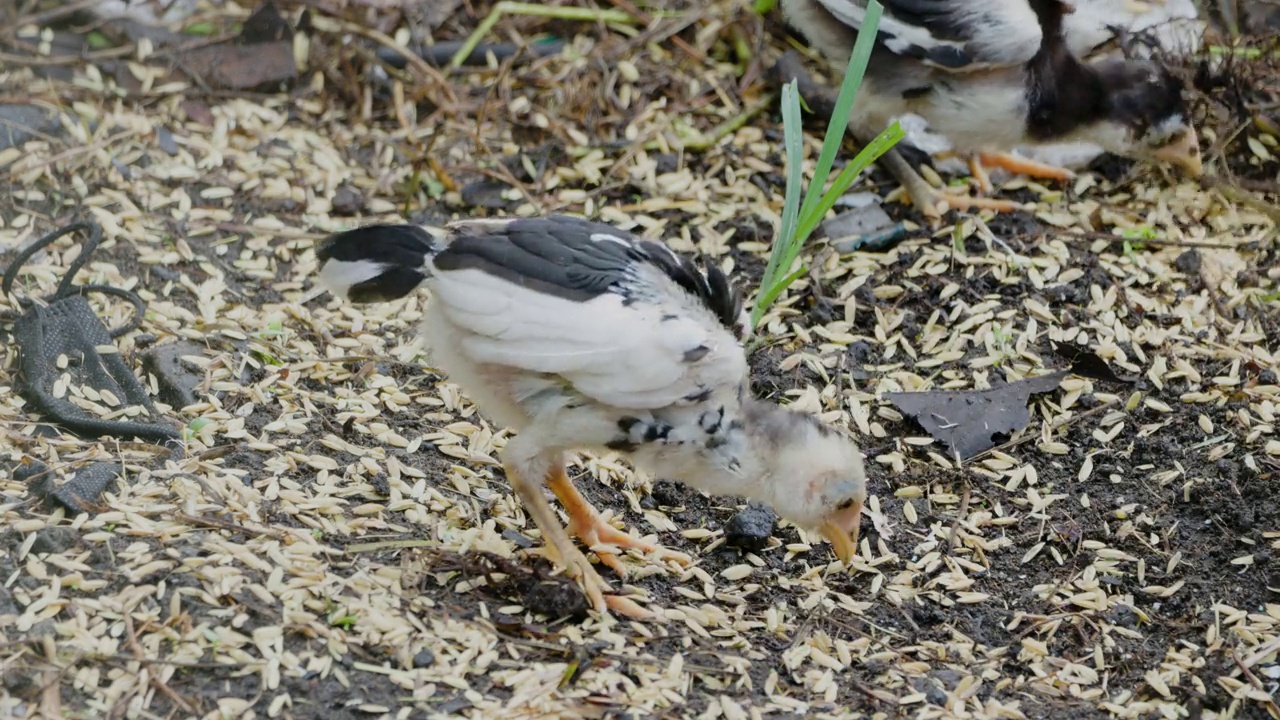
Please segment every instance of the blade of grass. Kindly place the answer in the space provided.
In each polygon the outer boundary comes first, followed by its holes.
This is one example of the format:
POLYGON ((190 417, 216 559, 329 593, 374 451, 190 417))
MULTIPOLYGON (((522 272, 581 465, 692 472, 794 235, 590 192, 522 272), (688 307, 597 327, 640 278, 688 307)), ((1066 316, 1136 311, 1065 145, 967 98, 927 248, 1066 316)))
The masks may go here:
POLYGON ((802 216, 799 222, 798 231, 801 237, 808 237, 817 227, 828 212, 856 179, 859 174, 883 155, 905 136, 905 132, 896 120, 894 123, 884 130, 861 150, 850 163, 845 166, 809 216, 802 216))
POLYGON ((795 280, 807 271, 803 266, 791 271, 807 239, 834 204, 864 169, 886 152, 903 137, 904 133, 897 123, 883 131, 856 156, 838 175, 831 188, 824 192, 830 172, 847 130, 848 119, 873 49, 883 6, 876 0, 870 0, 850 58, 833 113, 828 124, 813 177, 807 188, 802 191, 802 128, 797 83, 793 81, 782 87, 782 107, 786 169, 786 185, 781 229, 773 244, 750 320, 753 329, 757 327, 764 313, 795 280))
MULTIPOLYGON (((767 289, 762 295, 761 302, 757 305, 761 308, 766 308, 770 306, 786 288, 788 288, 795 280, 804 275, 807 271, 807 267, 800 267, 783 279, 767 289)), ((758 322, 758 318, 754 318, 752 322, 758 322)))
POLYGON ((785 266, 781 264, 784 257, 788 255, 797 225, 801 194, 803 137, 798 96, 798 83, 793 80, 783 86, 781 95, 786 163, 786 184, 781 228, 761 281, 761 287, 765 289, 752 312, 751 321, 754 328, 768 305, 761 302, 778 283, 778 274, 789 271, 789 264, 785 266))
POLYGON ((802 225, 816 226, 816 222, 808 222, 815 210, 822 189, 825 185, 836 155, 840 148, 847 128, 851 110, 862 82, 874 45, 882 12, 882 5, 876 0, 871 0, 867 5, 865 16, 856 39, 827 129, 811 183, 801 208, 802 225))

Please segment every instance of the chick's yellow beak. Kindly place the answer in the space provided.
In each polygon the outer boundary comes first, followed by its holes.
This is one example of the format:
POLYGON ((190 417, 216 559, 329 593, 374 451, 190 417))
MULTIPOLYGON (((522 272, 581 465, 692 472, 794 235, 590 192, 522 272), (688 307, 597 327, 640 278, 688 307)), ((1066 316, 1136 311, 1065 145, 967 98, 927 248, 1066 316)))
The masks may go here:
POLYGON ((1180 135, 1177 139, 1155 151, 1154 156, 1157 161, 1176 167, 1190 177, 1197 178, 1201 176, 1203 170, 1197 132, 1194 127, 1188 126, 1185 132, 1180 135))
POLYGON ((833 550, 842 563, 848 565, 853 557, 857 554, 857 550, 862 502, 854 502, 851 506, 837 510, 827 517, 819 529, 820 534, 833 546, 833 550))

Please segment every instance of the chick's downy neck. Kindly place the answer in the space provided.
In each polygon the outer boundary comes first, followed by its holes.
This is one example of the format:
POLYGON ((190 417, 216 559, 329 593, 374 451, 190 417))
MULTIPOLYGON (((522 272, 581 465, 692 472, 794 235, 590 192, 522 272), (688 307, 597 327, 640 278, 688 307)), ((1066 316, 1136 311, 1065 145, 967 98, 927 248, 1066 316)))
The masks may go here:
MULTIPOLYGON (((846 464, 844 440, 836 441, 835 431, 825 426, 814 415, 789 409, 770 402, 748 397, 717 439, 703 444, 669 447, 653 456, 635 458, 653 474, 679 480, 708 493, 743 496, 752 501, 769 505, 782 517, 802 526, 812 527, 821 521, 827 488, 815 480, 846 464)), ((848 469, 851 476, 861 477, 861 466, 848 469)))

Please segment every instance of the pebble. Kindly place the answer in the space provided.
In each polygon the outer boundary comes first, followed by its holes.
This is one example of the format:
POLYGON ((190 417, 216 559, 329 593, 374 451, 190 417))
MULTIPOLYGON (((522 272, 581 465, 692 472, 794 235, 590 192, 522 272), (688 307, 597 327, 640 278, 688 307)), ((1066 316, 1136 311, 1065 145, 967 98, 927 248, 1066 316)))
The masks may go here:
POLYGON ((751 504, 731 518, 725 527, 725 540, 728 545, 751 551, 757 551, 764 548, 776 525, 778 518, 774 510, 764 505, 751 504))

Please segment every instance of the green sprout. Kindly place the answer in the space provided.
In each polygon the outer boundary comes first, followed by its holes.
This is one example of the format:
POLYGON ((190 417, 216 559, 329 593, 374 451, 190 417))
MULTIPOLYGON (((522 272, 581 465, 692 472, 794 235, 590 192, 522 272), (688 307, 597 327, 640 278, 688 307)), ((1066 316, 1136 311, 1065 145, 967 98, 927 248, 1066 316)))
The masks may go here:
POLYGON ((329 621, 331 626, 338 627, 348 631, 352 630, 358 619, 355 615, 349 614, 342 614, 342 615, 331 617, 329 621))
POLYGON ((761 289, 751 316, 752 329, 757 326, 765 312, 792 283, 808 271, 804 266, 791 270, 806 240, 859 174, 904 137, 905 133, 896 121, 865 146, 842 170, 824 193, 835 157, 842 143, 850 113, 872 51, 883 7, 877 0, 871 0, 866 9, 865 21, 860 29, 822 145, 812 180, 802 198, 802 122, 797 82, 793 80, 782 87, 782 109, 786 163, 786 185, 781 230, 773 246, 761 284, 761 289))
POLYGON ((278 337, 284 335, 285 331, 282 319, 277 318, 269 321, 265 329, 255 332, 254 335, 258 337, 278 337))
POLYGON ((205 37, 209 37, 213 35, 217 32, 217 26, 210 22, 197 22, 183 28, 182 33, 189 35, 205 37))
POLYGON ((200 417, 192 420, 182 432, 183 440, 190 440, 198 436, 202 429, 209 425, 213 421, 208 418, 200 417))

